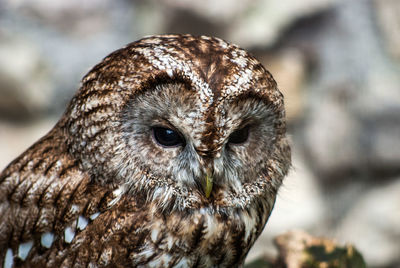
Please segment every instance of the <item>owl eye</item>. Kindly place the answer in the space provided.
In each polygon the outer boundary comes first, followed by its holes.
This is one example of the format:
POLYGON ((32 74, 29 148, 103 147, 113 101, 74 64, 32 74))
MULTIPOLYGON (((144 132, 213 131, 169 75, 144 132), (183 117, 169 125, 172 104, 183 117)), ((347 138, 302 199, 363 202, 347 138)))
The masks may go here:
POLYGON ((228 142, 232 144, 240 144, 246 142, 248 138, 249 134, 249 126, 247 126, 233 132, 229 137, 229 138, 228 142))
POLYGON ((168 147, 175 147, 184 145, 185 142, 180 133, 174 130, 168 128, 162 127, 154 127, 152 128, 153 134, 153 136, 157 143, 163 146, 168 147))

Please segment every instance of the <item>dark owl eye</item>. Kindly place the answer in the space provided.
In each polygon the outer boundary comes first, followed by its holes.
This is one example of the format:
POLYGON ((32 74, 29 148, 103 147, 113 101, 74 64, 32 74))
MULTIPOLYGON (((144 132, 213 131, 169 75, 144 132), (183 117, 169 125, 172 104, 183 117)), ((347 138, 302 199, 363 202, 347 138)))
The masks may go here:
POLYGON ((156 142, 163 146, 168 147, 174 147, 184 145, 184 140, 179 132, 176 131, 168 128, 162 127, 153 127, 152 129, 154 138, 156 142))
POLYGON ((246 142, 248 138, 249 134, 249 127, 247 126, 233 132, 229 137, 229 138, 228 142, 232 144, 240 144, 246 142))

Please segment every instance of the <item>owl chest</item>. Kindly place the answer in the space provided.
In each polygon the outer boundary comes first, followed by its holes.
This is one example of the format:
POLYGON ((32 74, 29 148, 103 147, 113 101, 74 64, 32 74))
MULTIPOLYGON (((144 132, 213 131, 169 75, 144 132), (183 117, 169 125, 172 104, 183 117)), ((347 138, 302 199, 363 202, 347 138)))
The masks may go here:
POLYGON ((142 251, 138 253, 135 259, 144 261, 147 257, 147 267, 236 267, 242 264, 247 253, 251 246, 254 242, 258 233, 256 221, 246 216, 227 218, 223 218, 208 214, 199 214, 189 218, 178 218, 174 216, 170 217, 163 221, 156 221, 152 226, 147 242, 142 251))

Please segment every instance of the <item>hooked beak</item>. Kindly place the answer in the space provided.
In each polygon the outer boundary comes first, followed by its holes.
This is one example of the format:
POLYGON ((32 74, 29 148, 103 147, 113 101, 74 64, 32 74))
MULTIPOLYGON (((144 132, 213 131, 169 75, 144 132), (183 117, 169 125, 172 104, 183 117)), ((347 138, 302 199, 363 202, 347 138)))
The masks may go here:
POLYGON ((205 176, 205 180, 203 180, 202 187, 205 194, 206 198, 209 198, 211 194, 213 186, 213 180, 212 173, 210 169, 207 169, 207 172, 205 176))
POLYGON ((197 152, 200 157, 199 161, 200 159, 201 166, 205 167, 205 173, 201 181, 201 185, 206 198, 208 199, 211 195, 211 194, 213 187, 214 175, 213 160, 220 157, 220 155, 219 150, 209 151, 211 150, 202 150, 196 149, 197 152))

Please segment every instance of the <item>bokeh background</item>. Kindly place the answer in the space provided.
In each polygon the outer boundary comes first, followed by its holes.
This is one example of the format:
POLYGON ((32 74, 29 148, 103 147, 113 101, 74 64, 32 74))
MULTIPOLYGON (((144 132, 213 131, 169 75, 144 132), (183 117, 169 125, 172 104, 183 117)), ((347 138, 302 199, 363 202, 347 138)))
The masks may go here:
POLYGON ((400 0, 218 0, 189 1, 185 0, 134 1, 122 0, 74 0, 62 1, 40 0, 0 0, 0 170, 53 126, 64 110, 67 103, 79 86, 80 79, 91 67, 112 51, 146 35, 166 33, 185 33, 215 35, 250 50, 274 76, 286 99, 289 130, 293 146, 293 167, 281 190, 273 213, 262 236, 249 254, 249 260, 262 256, 274 256, 273 237, 290 229, 303 229, 314 235, 333 238, 342 243, 353 243, 363 254, 370 267, 400 267, 400 0))

